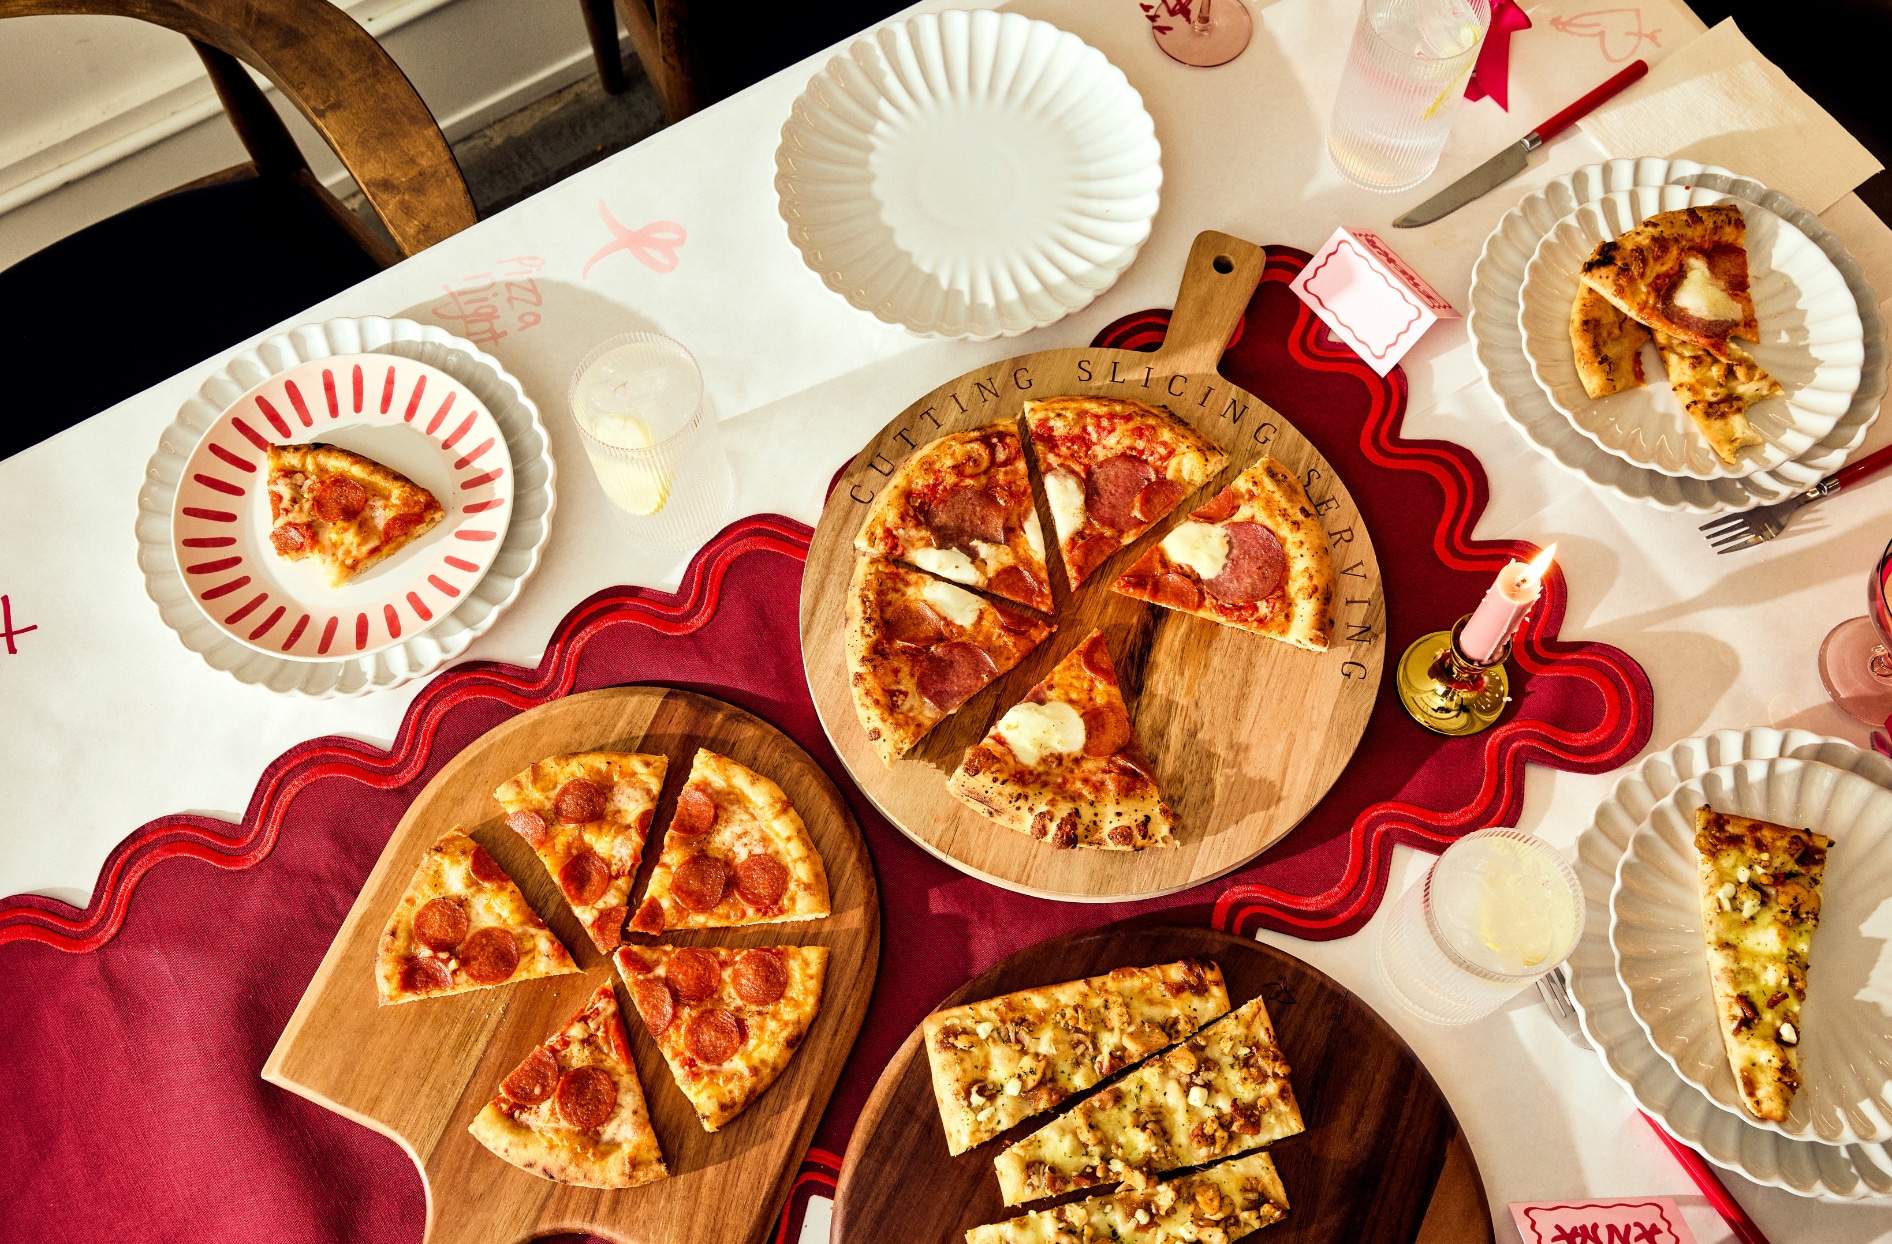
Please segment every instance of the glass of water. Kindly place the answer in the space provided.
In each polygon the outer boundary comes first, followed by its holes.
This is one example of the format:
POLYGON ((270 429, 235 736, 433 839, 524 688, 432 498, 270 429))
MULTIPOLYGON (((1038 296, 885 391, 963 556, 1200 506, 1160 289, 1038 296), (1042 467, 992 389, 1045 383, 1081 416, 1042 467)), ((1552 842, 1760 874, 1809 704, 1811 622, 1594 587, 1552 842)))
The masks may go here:
POLYGON ((733 495, 733 480, 695 359, 682 345, 657 333, 633 332, 606 340, 584 358, 573 381, 568 400, 598 482, 614 505, 634 518, 635 533, 658 548, 694 548, 720 528, 733 495))
POLYGON ((1489 0, 1365 0, 1336 102, 1327 144, 1333 166, 1349 181, 1365 189, 1388 192, 1407 190, 1423 182, 1435 169, 1490 20, 1489 0))
POLYGON ((1496 828, 1465 835, 1440 856, 1422 882, 1401 895, 1381 930, 1375 954, 1382 985, 1415 1014, 1439 1024, 1463 1024, 1484 1017, 1566 959, 1583 933, 1584 907, 1580 883, 1568 862, 1550 844, 1518 829, 1496 828))

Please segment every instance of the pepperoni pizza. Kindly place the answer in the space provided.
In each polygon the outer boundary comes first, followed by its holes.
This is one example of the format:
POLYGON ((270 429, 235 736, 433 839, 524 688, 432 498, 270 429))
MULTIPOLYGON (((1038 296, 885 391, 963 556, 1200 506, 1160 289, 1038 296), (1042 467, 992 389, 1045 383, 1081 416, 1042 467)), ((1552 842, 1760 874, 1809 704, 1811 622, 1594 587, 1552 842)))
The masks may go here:
POLYGON ((1219 494, 1175 527, 1112 586, 1120 594, 1258 633, 1308 650, 1325 651, 1331 639, 1335 580, 1326 536, 1305 490, 1291 471, 1269 456, 1251 466, 1219 494))
POLYGON ((610 953, 622 940, 631 889, 667 767, 665 756, 607 752, 589 752, 554 756, 538 762, 500 786, 493 795, 506 814, 506 825, 533 847, 601 952, 610 953))
POLYGON ((568 953, 526 901, 514 881, 484 848, 455 828, 430 847, 384 929, 377 954, 376 977, 379 999, 383 1005, 468 991, 509 982, 578 971, 568 953))
POLYGON ((532 1051, 501 1084, 498 1092, 468 1128, 472 1135, 497 1156, 526 1171, 557 1182, 596 1188, 630 1188, 668 1176, 635 1070, 614 991, 606 983, 563 1029, 532 1051))
POLYGON ((1729 338, 1760 340, 1750 289, 1744 215, 1733 203, 1699 206, 1659 213, 1617 237, 1600 243, 1581 269, 1580 280, 1634 320, 1652 330, 1695 345, 1724 360, 1732 359, 1729 338))
POLYGON ((674 929, 715 928, 825 918, 832 911, 825 867, 791 801, 774 782, 716 752, 698 749, 688 781, 680 792, 657 865, 630 929, 651 934, 674 929))
POLYGON ((1004 714, 983 741, 969 749, 946 786, 953 796, 1001 824, 1063 849, 1079 846, 1118 850, 1173 845, 1174 814, 1162 800, 1152 767, 1134 731, 1102 631, 1094 631, 1017 704, 1004 714))
POLYGON ((1052 611, 1042 530, 1033 501, 1020 438, 1013 423, 1002 420, 979 428, 949 434, 925 445, 900 466, 879 493, 855 542, 859 551, 909 563, 938 576, 983 589, 1045 613, 1052 611))
POLYGON ((825 947, 778 946, 744 949, 627 945, 618 951, 615 959, 644 1023, 660 1047, 681 1091, 696 1111, 706 1131, 713 1132, 739 1115, 779 1076, 804 1039, 818 1009, 829 950, 825 947))
POLYGON ((881 759, 889 768, 930 730, 982 688, 1014 666, 1056 628, 1048 622, 979 597, 962 588, 874 556, 860 556, 846 607, 844 636, 851 691, 859 720, 881 759))
POLYGON ((271 511, 270 541, 277 554, 290 562, 312 556, 327 569, 332 586, 338 586, 400 550, 441 521, 445 510, 432 494, 403 475, 362 456, 329 444, 271 445, 267 482, 271 511))
POLYGON ((1079 396, 1024 402, 1024 412, 1069 583, 1074 590, 1106 559, 1135 540, 1225 466, 1228 456, 1206 437, 1169 412, 1132 400, 1079 396))

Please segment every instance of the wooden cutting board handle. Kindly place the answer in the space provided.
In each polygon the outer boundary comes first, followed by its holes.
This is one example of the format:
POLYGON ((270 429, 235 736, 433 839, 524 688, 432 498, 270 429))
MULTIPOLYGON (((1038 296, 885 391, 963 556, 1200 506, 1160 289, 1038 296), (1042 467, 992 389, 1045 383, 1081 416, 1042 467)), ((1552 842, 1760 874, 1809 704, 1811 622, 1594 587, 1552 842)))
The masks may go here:
POLYGON ((1179 372, 1214 372, 1222 354, 1260 280, 1267 259, 1263 247, 1218 231, 1204 231, 1194 239, 1164 343, 1156 354, 1164 369, 1179 372))

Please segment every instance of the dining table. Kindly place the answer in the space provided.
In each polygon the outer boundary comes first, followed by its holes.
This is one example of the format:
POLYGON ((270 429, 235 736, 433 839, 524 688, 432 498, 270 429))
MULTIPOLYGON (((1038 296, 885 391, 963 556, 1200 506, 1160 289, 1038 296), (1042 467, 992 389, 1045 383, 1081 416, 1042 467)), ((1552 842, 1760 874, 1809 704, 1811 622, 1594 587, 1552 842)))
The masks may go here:
MULTIPOLYGON (((772 629, 793 649, 795 560, 840 468, 914 397, 978 365, 1024 352, 1087 344, 1124 316, 1170 305, 1193 239, 1208 229, 1305 256, 1342 226, 1378 231, 1453 308, 1400 360, 1404 437, 1459 445, 1482 470, 1483 508, 1467 538, 1556 544, 1564 596, 1559 639, 1624 652, 1647 677, 1647 711, 1631 749, 1599 773, 1528 764, 1510 821, 1568 852, 1628 763, 1718 728, 1797 728, 1866 745, 1871 729, 1834 707, 1817 672, 1818 645, 1830 626, 1864 612, 1866 576, 1892 533, 1892 483, 1863 483, 1803 513, 1779 540, 1719 556, 1696 530, 1707 515, 1644 505, 1570 474, 1518 432, 1481 373, 1463 316, 1480 247, 1521 196, 1572 170, 1621 153, 1576 126, 1549 140, 1521 175, 1430 226, 1394 231, 1391 219, 1491 156, 1635 53, 1659 65, 1707 29, 1673 0, 1526 4, 1532 28, 1513 35, 1508 108, 1487 97, 1462 105, 1435 175, 1403 196, 1358 190, 1333 170, 1324 139, 1359 0, 1251 0, 1253 42, 1228 65, 1198 69, 1166 58, 1133 0, 928 0, 903 13, 993 7, 1054 23, 1100 50, 1140 94, 1161 145, 1161 205, 1137 260, 1093 303, 1018 339, 954 340, 918 336, 857 309, 825 287, 788 239, 778 205, 776 152, 793 100, 838 47, 795 64, 286 321, 271 333, 342 317, 400 317, 465 338, 500 362, 538 407, 556 466, 557 505, 536 567, 501 617, 452 663, 534 671, 596 600, 641 602, 652 617, 684 618, 707 585, 774 596, 733 623, 738 646, 772 629), (734 497, 712 550, 652 548, 606 497, 590 467, 566 397, 579 362, 602 339, 639 329, 674 337, 695 355, 734 475, 734 497)), ((437 673, 359 695, 285 695, 215 670, 181 642, 148 596, 135 535, 148 460, 180 408, 242 342, 0 463, 0 737, 0 785, 12 792, 0 832, 1 964, 13 960, 0 1031, 53 1000, 32 983, 83 970, 104 987, 161 965, 180 1008, 214 956, 152 957, 148 932, 188 878, 199 903, 288 902, 310 948, 283 966, 292 1003, 354 894, 290 851, 298 822, 271 822, 268 840, 169 858, 125 846, 153 828, 254 823, 293 756, 402 756, 437 673), (347 890, 303 905, 299 886, 347 890)), ((1421 878, 1433 857, 1403 840, 1375 855, 1371 902, 1324 930, 1263 918, 1241 929, 1325 972, 1380 1013, 1419 1057, 1451 1104, 1479 1168, 1497 1239, 1517 1240, 1510 1203, 1632 1196, 1673 1197, 1700 1244, 1736 1237, 1595 1054, 1569 1039, 1533 988, 1475 1024, 1436 1026, 1404 1010, 1376 978, 1373 949, 1391 899, 1421 878)), ((1079 929, 1123 913, 1018 896, 1051 923, 1013 922, 983 899, 989 885, 951 870, 901 836, 870 834, 887 929, 875 1006, 899 1007, 904 1032, 945 994, 1055 926, 1079 929), (900 940, 910 914, 950 913, 961 941, 945 954, 900 940)), ((392 1147, 369 1188, 358 1165, 323 1175, 326 1201, 285 1194, 269 1213, 281 1239, 420 1238, 422 1186, 392 1147), (373 1230, 331 1208, 342 1202, 370 1212, 373 1230)), ((1810 1199, 1721 1170, 1718 1175, 1770 1240, 1841 1244, 1892 1241, 1892 1199, 1810 1199)), ((127 335, 165 332, 166 297, 127 255, 94 320, 68 326, 107 353, 127 335)), ((268 1182, 220 1197, 181 1196, 132 1233, 143 1238, 243 1239, 268 1182)), ((1892 231, 1851 192, 1810 207, 1880 291, 1892 294, 1892 231)), ((0 1097, 30 1122, 0 1130, 0 1163, 20 1170, 64 1123, 28 1086, 22 1049, 11 1048, 0 1097)), ((846 1131, 825 1129, 785 1230, 827 1239, 832 1175, 846 1131)), ((0 1207, 4 1238, 99 1238, 60 1234, 82 1193, 42 1189, 0 1207)), ((741 702, 766 719, 805 713, 793 664, 778 687, 752 688, 741 702)), ((857 1048, 835 1097, 857 1111, 891 1049, 857 1048)), ((230 1050, 221 1074, 255 1083, 273 1034, 230 1050)), ((386 840, 402 806, 370 798, 358 811, 368 840, 386 840)), ((1220 883, 1139 907, 1202 918, 1220 883)), ((1470 603, 1391 600, 1443 628, 1470 603)), ((716 695, 713 660, 674 677, 716 695)), ((1874 424, 1856 456, 1892 442, 1892 427, 1874 424)), ((1297 852, 1291 833, 1263 861, 1297 852)))

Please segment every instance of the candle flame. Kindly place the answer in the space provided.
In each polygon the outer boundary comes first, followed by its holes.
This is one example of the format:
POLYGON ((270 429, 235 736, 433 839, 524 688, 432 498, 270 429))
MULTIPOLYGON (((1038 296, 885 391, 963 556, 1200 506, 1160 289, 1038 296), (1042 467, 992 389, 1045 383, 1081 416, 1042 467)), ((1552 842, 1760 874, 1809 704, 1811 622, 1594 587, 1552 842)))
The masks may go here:
POLYGON ((1520 586, 1534 589, 1548 573, 1553 563, 1557 545, 1554 543, 1544 549, 1526 566, 1520 586))

